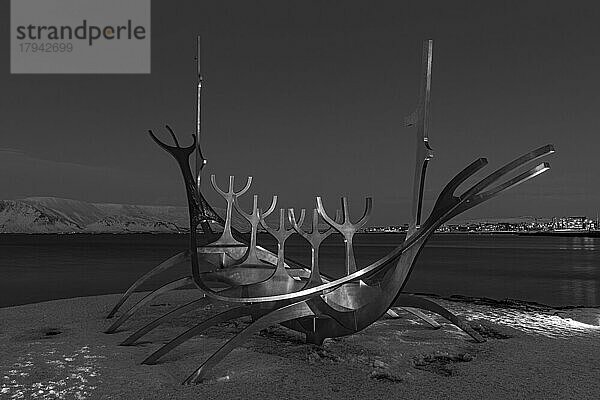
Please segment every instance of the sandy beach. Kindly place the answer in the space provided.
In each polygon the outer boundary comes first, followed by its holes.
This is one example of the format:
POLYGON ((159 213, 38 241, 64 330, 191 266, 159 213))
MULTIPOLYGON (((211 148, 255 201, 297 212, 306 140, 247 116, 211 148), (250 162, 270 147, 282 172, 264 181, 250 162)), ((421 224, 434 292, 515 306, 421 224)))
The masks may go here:
POLYGON ((150 333, 136 346, 125 347, 117 345, 136 329, 157 316, 199 295, 195 290, 185 290, 167 294, 129 320, 120 331, 111 335, 102 332, 111 324, 104 317, 119 296, 113 295, 68 299, 0 309, 1 399, 227 399, 244 398, 279 399, 283 398, 456 399, 600 399, 600 308, 555 309, 512 303, 496 304, 481 302, 434 299, 466 318, 488 340, 481 345, 439 317, 440 329, 433 329, 404 311, 398 319, 384 318, 359 334, 339 339, 327 340, 322 347, 307 345, 299 334, 278 326, 262 332, 234 351, 214 369, 205 382, 195 386, 181 386, 181 382, 228 338, 248 324, 246 318, 220 325, 186 343, 163 358, 159 364, 151 366, 139 364, 147 355, 201 319, 220 310, 221 306, 211 305, 175 320, 150 333))

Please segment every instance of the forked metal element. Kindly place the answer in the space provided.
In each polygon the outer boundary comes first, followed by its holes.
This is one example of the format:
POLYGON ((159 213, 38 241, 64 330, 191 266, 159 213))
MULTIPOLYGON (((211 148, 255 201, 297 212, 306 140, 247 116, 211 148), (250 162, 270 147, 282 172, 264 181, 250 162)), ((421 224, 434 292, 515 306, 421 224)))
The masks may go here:
MULTIPOLYGON (((246 213, 239 205, 237 199, 237 195, 234 199, 234 204, 236 211, 246 219, 250 225, 251 228, 250 233, 250 243, 245 254, 242 259, 235 263, 237 266, 244 265, 257 265, 264 264, 263 260, 260 260, 257 254, 257 237, 258 227, 261 221, 261 217, 258 206, 258 195, 254 195, 253 200, 253 208, 250 214, 246 213)), ((265 218, 272 213, 275 209, 277 201, 277 196, 274 194, 270 207, 261 216, 265 218)))
POLYGON ((224 226, 224 221, 212 208, 200 191, 197 190, 196 178, 192 175, 189 164, 189 157, 195 150, 197 146, 197 139, 196 135, 192 135, 193 141, 192 145, 187 147, 181 147, 178 142, 177 138, 172 129, 167 124, 166 127, 174 141, 175 146, 169 146, 158 139, 151 130, 147 131, 156 144, 172 156, 177 162, 183 176, 186 187, 186 192, 188 196, 188 209, 193 208, 195 220, 193 226, 196 227, 204 222, 214 222, 224 226), (194 187, 187 188, 191 181, 194 187))
MULTIPOLYGON (((304 231, 301 227, 302 223, 298 223, 294 213, 294 209, 288 209, 288 216, 294 230, 306 240, 311 246, 311 270, 308 285, 313 286, 319 285, 323 283, 319 267, 319 252, 322 242, 334 232, 331 226, 321 233, 319 230, 319 213, 317 209, 313 209, 313 214, 311 230, 310 232, 304 231)), ((336 221, 342 221, 342 217, 341 210, 336 210, 336 221)))
POLYGON ((336 222, 327 215, 322 203, 321 197, 317 197, 317 202, 318 212, 326 222, 336 230, 343 235, 344 239, 346 256, 345 262, 346 270, 346 274, 349 275, 356 272, 356 265, 353 246, 353 237, 359 229, 361 229, 367 222, 372 211, 372 198, 367 196, 366 201, 365 210, 362 217, 357 223, 353 224, 350 219, 348 203, 347 197, 342 197, 341 201, 342 205, 342 211, 344 218, 341 224, 336 222))
POLYGON ((245 246, 244 244, 234 239, 231 230, 232 215, 235 199, 249 190, 252 182, 252 176, 248 177, 245 187, 241 190, 235 193, 234 186, 234 176, 229 176, 229 185, 227 193, 223 191, 218 187, 214 173, 211 176, 211 183, 215 191, 221 195, 226 200, 227 204, 226 216, 225 223, 221 237, 217 240, 209 245, 210 246, 224 247, 241 246, 245 246))
MULTIPOLYGON (((266 231, 277 240, 277 266, 275 274, 282 273, 287 274, 285 271, 285 241, 295 232, 294 228, 287 229, 285 225, 286 219, 286 209, 280 209, 279 224, 277 229, 270 227, 266 221, 264 215, 260 216, 261 224, 266 231)), ((297 225, 301 226, 303 224, 305 216, 305 209, 301 210, 300 220, 297 225)))

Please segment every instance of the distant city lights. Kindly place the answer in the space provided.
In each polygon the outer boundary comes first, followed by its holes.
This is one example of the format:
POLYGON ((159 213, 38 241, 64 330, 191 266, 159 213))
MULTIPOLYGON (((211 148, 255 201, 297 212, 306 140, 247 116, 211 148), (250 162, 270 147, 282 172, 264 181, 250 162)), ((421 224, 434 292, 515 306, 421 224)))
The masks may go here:
MULTIPOLYGON (((568 217, 555 217, 550 220, 546 218, 535 219, 532 221, 508 222, 480 222, 464 223, 444 224, 435 231, 439 233, 482 233, 505 232, 590 232, 596 232, 600 231, 600 224, 598 218, 592 219, 582 216, 570 216, 568 217)), ((408 224, 401 225, 377 226, 364 229, 364 233, 405 233, 408 229, 408 224)))

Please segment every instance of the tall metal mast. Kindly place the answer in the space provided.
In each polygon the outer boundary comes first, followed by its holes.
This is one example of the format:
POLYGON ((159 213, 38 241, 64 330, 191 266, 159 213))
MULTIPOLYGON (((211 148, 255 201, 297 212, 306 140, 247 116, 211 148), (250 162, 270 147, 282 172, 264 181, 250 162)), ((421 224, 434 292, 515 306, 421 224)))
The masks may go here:
POLYGON ((203 80, 201 70, 201 63, 200 59, 201 55, 201 41, 200 36, 197 36, 197 54, 196 58, 197 70, 197 99, 196 122, 197 147, 196 152, 195 172, 198 189, 200 189, 201 181, 201 172, 206 162, 202 154, 201 149, 201 98, 202 82, 203 80))
POLYGON ((426 171, 429 160, 433 157, 433 152, 428 143, 430 96, 432 63, 433 40, 425 40, 423 44, 422 63, 421 82, 419 99, 419 103, 415 114, 416 120, 411 121, 406 125, 416 125, 417 129, 416 157, 415 166, 415 171, 413 185, 413 199, 411 217, 408 228, 407 237, 413 234, 419 227, 421 220, 422 205, 426 171))
MULTIPOLYGON (((201 191, 201 174, 203 169, 207 162, 202 153, 201 148, 201 93, 203 80, 201 70, 201 39, 199 35, 197 37, 197 53, 196 57, 197 77, 197 98, 196 121, 196 131, 197 141, 195 163, 195 175, 198 193, 201 191)), ((212 229, 208 221, 202 221, 200 224, 204 233, 213 233, 212 229)), ((200 204, 202 215, 206 214, 203 204, 200 204)))

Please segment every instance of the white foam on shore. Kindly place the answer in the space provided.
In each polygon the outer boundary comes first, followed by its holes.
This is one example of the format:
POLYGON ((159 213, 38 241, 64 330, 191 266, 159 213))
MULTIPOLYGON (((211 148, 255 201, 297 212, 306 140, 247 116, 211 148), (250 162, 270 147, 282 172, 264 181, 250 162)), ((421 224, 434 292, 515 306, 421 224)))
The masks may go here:
POLYGON ((539 335, 550 338, 568 338, 576 336, 600 335, 600 310, 595 310, 594 315, 591 315, 586 319, 597 322, 594 324, 581 322, 567 316, 561 316, 549 312, 527 311, 516 309, 493 307, 468 303, 463 304, 454 302, 447 305, 469 320, 484 319, 495 323, 513 328, 525 333, 539 335))

